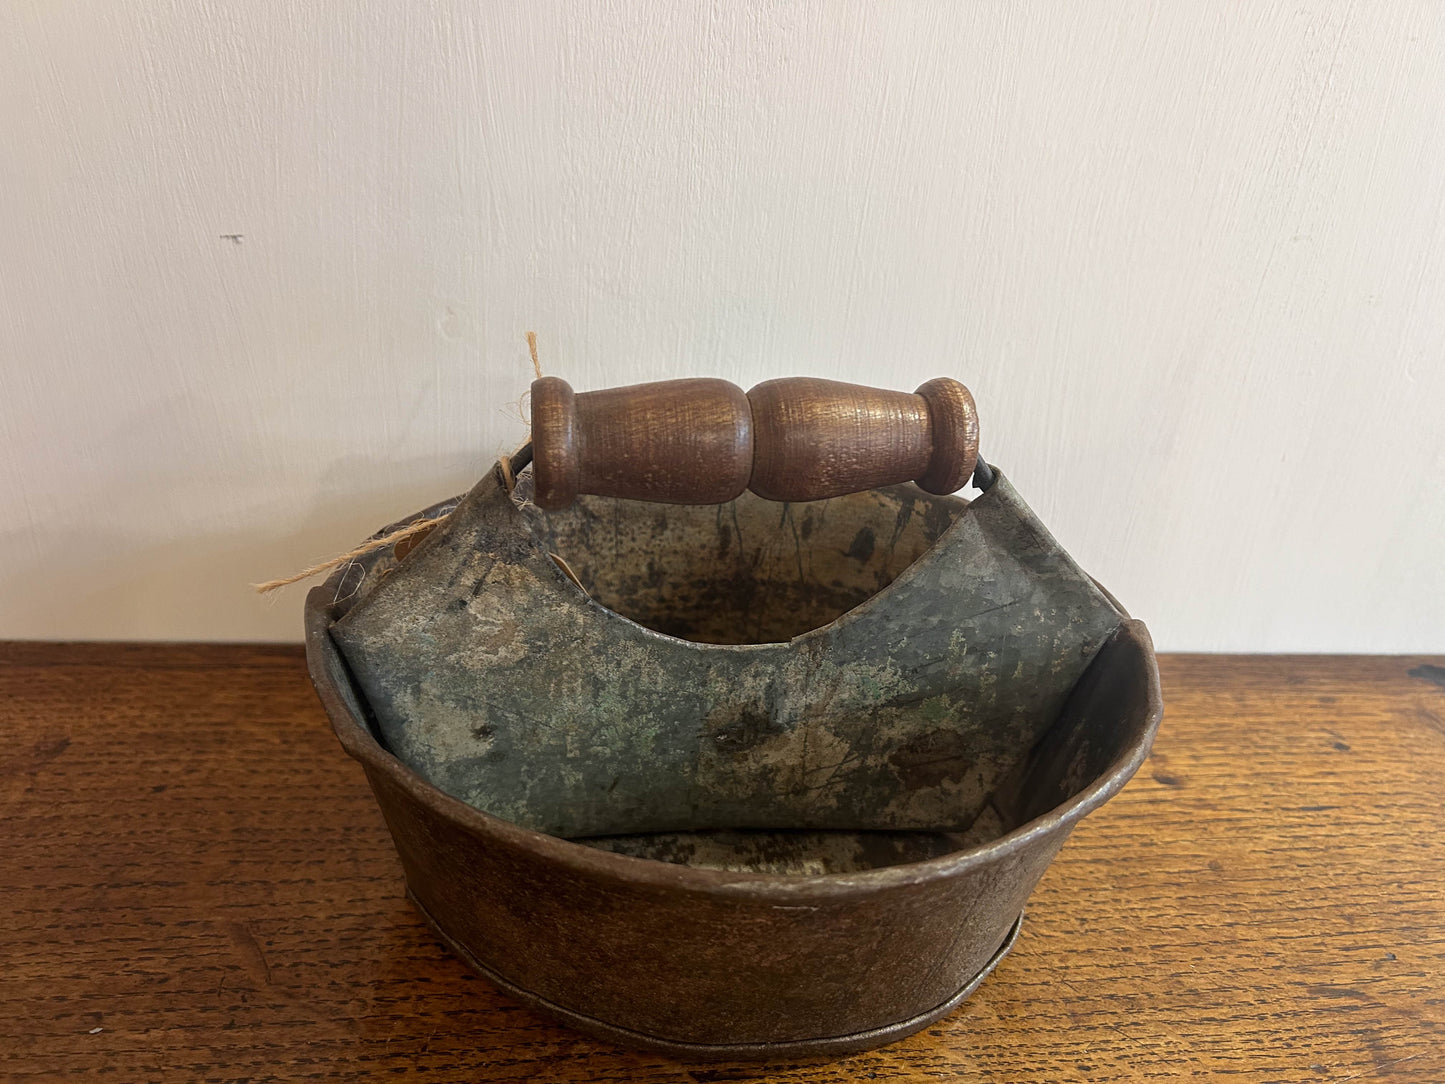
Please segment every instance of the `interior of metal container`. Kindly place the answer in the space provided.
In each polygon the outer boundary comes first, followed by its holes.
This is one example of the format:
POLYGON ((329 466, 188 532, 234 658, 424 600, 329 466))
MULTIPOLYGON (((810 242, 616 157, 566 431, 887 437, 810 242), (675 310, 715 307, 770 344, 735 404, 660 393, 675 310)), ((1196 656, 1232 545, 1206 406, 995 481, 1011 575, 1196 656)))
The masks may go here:
MULTIPOLYGON (((512 497, 538 543, 593 604, 668 636, 706 645, 781 644, 836 621, 882 591, 931 551, 967 507, 961 499, 932 497, 906 486, 804 505, 771 503, 749 495, 723 506, 663 506, 585 497, 560 512, 545 512, 529 502, 526 474, 512 497)), ((987 800, 967 825, 945 831, 889 829, 796 830, 723 826, 684 831, 589 833, 573 839, 592 847, 648 859, 711 868, 786 874, 846 873, 938 857, 995 839, 1037 814, 1043 793, 1055 804, 1091 780, 1080 756, 1102 765, 1123 736, 1109 732, 1108 712, 1081 709, 1078 687, 1032 748, 1019 750, 1011 769, 995 780, 987 800)), ((408 558, 405 548, 376 554, 338 583, 332 618, 341 618, 372 583, 395 571, 408 558)), ((893 758, 918 780, 950 770, 949 761, 968 754, 945 743, 893 758)), ((1119 679, 1109 672, 1137 664, 1137 651, 1118 650, 1115 635, 1094 658, 1080 686, 1119 679)), ((744 718, 737 723, 739 742, 751 740, 744 718)))
POLYGON ((712 506, 659 505, 584 497, 563 510, 546 512, 527 502, 529 475, 524 475, 515 496, 547 550, 561 559, 593 601, 644 626, 681 639, 710 644, 782 643, 832 622, 888 586, 902 571, 922 557, 941 537, 967 505, 961 498, 930 496, 910 486, 865 492, 832 500, 796 504, 767 501, 748 492, 728 504, 712 506))

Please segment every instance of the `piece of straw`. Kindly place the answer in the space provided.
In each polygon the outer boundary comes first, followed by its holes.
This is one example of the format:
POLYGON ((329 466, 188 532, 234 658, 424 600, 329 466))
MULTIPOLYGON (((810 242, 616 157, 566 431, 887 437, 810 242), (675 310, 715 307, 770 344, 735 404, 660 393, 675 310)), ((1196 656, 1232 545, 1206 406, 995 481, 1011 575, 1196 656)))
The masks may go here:
MULTIPOLYGON (((252 585, 257 594, 266 594, 290 585, 333 570, 359 558, 430 530, 448 518, 449 513, 416 521, 379 537, 371 539, 344 553, 303 569, 289 576, 252 585)), ((527 440, 512 455, 501 455, 500 462, 504 483, 509 494, 515 487, 516 481, 511 462, 525 451, 530 452, 530 431, 527 440)), ((539 361, 536 331, 527 331, 526 338, 535 374, 539 380, 543 374, 539 361)))
POLYGON ((395 544, 405 539, 429 530, 444 521, 450 513, 419 520, 377 538, 373 538, 346 552, 301 570, 285 578, 276 579, 253 585, 254 591, 264 594, 332 570, 368 554, 395 544))

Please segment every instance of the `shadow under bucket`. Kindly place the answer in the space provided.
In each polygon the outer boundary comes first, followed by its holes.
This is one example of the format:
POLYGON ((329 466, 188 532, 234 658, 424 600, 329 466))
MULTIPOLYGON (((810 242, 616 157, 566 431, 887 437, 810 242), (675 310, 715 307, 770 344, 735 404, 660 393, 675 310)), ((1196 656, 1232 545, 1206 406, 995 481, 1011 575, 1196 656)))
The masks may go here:
POLYGON ((337 572, 306 599, 309 672, 345 750, 363 764, 403 862, 409 894, 440 936, 471 966, 522 1001, 594 1034, 688 1058, 790 1058, 866 1049, 910 1034, 951 1010, 990 972, 1015 939, 1026 899, 1078 820, 1121 789, 1145 757, 1163 711, 1150 636, 1064 554, 1002 476, 972 503, 900 485, 807 504, 777 504, 747 494, 726 506, 666 506, 590 496, 550 514, 527 502, 527 475, 511 494, 492 474, 465 497, 417 515, 456 510, 409 552, 378 551, 337 572))

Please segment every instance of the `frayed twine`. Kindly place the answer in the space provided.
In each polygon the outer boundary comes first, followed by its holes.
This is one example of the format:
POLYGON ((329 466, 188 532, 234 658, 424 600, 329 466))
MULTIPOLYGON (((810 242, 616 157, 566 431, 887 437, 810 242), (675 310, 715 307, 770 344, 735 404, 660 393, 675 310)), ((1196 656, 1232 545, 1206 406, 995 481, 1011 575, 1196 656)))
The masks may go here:
POLYGON ((253 585, 255 591, 264 594, 338 568, 366 555, 396 544, 414 536, 430 530, 445 520, 450 513, 439 516, 420 520, 376 538, 371 539, 347 552, 301 570, 285 578, 276 579, 253 585))
MULTIPOLYGON (((257 594, 265 594, 347 565, 364 556, 427 533, 447 519, 451 511, 438 516, 415 521, 379 537, 373 538, 344 553, 303 569, 289 576, 252 585, 257 594)), ((510 495, 516 487, 516 472, 524 468, 531 460, 530 432, 526 441, 512 454, 499 456, 499 467, 506 490, 510 495), (519 461, 515 471, 513 467, 514 459, 519 461)), ((543 375, 539 360, 536 333, 528 330, 526 338, 536 378, 540 379, 543 375)), ((398 558, 405 556, 412 547, 405 547, 397 554, 398 558)), ((567 573, 576 581, 568 568, 567 573)))

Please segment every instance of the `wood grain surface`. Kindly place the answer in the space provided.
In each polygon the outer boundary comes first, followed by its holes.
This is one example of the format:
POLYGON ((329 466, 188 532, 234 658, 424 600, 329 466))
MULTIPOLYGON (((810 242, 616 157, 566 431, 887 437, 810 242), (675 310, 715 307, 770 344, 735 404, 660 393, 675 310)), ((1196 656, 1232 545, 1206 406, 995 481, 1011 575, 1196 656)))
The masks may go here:
POLYGON ((1153 757, 1123 794, 1082 824, 1033 897, 1017 948, 960 1011, 918 1036, 872 1053, 793 1066, 686 1065, 593 1042, 513 1004, 446 954, 403 897, 400 869, 361 772, 336 746, 293 647, 6 644, 0 653, 0 1080, 221 1080, 401 1078, 417 1081, 844 1081, 1445 1080, 1445 835, 1440 826, 1445 757, 1445 659, 1168 656, 1162 660, 1167 716, 1153 757))
POLYGON ((728 381, 712 378, 670 380, 577 393, 561 378, 545 375, 532 383, 531 400, 535 503, 548 510, 566 508, 579 493, 679 504, 721 504, 736 499, 746 488, 772 501, 814 501, 914 480, 929 493, 944 495, 959 491, 973 473, 979 446, 979 421, 973 397, 964 385, 949 377, 933 378, 912 393, 809 377, 783 377, 762 382, 746 393, 728 381))

